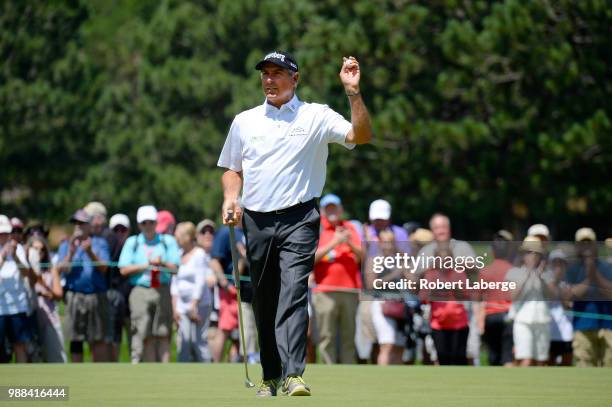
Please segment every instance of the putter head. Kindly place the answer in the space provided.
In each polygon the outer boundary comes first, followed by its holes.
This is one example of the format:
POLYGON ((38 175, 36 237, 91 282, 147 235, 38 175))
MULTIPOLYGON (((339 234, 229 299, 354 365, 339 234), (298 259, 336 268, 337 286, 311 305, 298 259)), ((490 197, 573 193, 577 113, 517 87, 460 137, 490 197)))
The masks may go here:
POLYGON ((246 379, 245 382, 245 387, 250 388, 256 387, 255 386, 255 384, 250 381, 251 380, 246 379))

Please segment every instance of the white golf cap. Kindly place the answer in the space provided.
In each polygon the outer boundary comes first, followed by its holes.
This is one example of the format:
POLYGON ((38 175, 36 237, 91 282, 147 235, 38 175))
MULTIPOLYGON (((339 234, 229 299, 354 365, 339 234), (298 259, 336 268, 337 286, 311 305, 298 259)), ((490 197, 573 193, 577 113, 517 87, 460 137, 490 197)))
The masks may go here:
POLYGON ((198 223, 196 227, 196 231, 200 234, 205 227, 209 227, 213 229, 213 231, 215 230, 216 226, 215 222, 209 219, 204 219, 198 223))
POLYGON ((563 260, 567 262, 567 256, 563 251, 559 249, 554 249, 556 250, 551 251, 548 257, 549 260, 551 261, 556 259, 563 260))
POLYGON ((549 230, 547 226, 543 224, 535 224, 531 226, 530 226, 527 233, 528 236, 543 236, 550 240, 550 234, 549 230))
POLYGON ((575 240, 576 242, 588 240, 589 241, 596 241, 596 235, 593 229, 587 227, 583 227, 583 228, 578 229, 575 234, 575 240))
POLYGON ((391 207, 390 203, 383 199, 379 199, 372 202, 369 208, 369 218, 371 221, 376 220, 390 220, 391 214, 391 207))
POLYGON ((110 219, 109 223, 109 227, 112 231, 116 226, 120 225, 126 227, 128 230, 130 227, 130 221, 127 215, 120 213, 116 214, 114 214, 110 219))
POLYGON ((0 215, 0 233, 11 233, 12 231, 12 226, 10 220, 7 216, 3 215, 0 215))
POLYGON ((137 213, 137 223, 141 223, 145 221, 152 221, 157 222, 157 210, 154 206, 150 205, 145 205, 140 207, 139 206, 137 213))

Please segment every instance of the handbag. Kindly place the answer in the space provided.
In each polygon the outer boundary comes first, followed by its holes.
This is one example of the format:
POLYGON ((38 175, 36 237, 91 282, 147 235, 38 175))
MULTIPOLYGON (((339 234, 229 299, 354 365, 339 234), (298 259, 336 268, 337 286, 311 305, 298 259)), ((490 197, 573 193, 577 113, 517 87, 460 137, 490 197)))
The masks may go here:
POLYGON ((385 317, 389 317, 398 321, 403 321, 407 319, 406 310, 406 306, 404 302, 400 300, 385 300, 382 305, 382 312, 385 317))

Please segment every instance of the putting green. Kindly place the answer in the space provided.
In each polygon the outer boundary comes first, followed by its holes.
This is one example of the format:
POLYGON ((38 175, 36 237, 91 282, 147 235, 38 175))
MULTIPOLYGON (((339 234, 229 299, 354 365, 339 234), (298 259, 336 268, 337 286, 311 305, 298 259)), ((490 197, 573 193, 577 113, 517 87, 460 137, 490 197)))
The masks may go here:
MULTIPOLYGON (((255 399, 254 390, 244 388, 243 367, 239 364, 175 364, 158 364, 6 365, 0 366, 0 385, 46 385, 69 386, 69 402, 53 402, 52 406, 149 406, 178 407, 227 406, 231 407, 263 405, 268 403, 319 406, 412 406, 416 407, 435 406, 485 406, 490 407, 515 406, 581 406, 612 406, 612 369, 548 368, 512 369, 485 367, 365 366, 361 365, 339 366, 308 365, 305 378, 313 389, 313 397, 307 398, 278 397, 274 399, 255 399)), ((0 405, 41 406, 39 401, 12 403, 0 401, 0 405)), ((259 366, 249 366, 253 381, 259 380, 259 366)))

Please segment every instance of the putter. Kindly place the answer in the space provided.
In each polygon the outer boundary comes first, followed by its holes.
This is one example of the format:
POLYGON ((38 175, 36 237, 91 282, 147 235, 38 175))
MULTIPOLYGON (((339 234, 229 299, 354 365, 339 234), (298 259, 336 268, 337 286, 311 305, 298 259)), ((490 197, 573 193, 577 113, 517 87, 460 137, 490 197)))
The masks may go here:
MULTIPOLYGON (((234 225, 229 224, 231 254, 232 260, 234 281, 237 293, 240 338, 241 338, 243 357, 246 377, 245 382, 245 386, 250 389, 256 385, 250 380, 248 372, 247 357, 243 325, 243 319, 241 305, 240 282, 240 276, 238 264, 238 256, 236 244, 234 225)), ((231 211, 227 212, 228 220, 233 220, 235 214, 231 211)))

